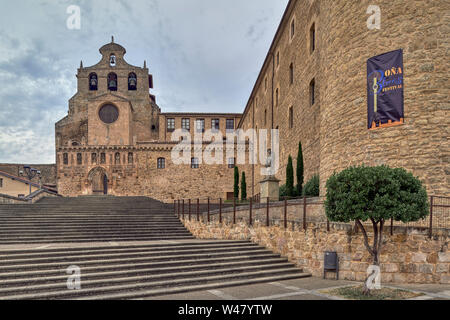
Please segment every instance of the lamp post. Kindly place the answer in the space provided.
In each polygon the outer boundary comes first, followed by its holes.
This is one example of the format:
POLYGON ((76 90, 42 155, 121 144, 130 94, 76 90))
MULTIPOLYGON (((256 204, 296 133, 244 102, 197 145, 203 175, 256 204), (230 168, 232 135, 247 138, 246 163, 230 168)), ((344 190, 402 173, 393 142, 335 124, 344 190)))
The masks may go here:
POLYGON ((37 175, 40 177, 41 173, 42 172, 38 170, 29 166, 24 166, 24 170, 30 182, 29 187, 29 194, 31 194, 31 182, 33 178, 37 175))

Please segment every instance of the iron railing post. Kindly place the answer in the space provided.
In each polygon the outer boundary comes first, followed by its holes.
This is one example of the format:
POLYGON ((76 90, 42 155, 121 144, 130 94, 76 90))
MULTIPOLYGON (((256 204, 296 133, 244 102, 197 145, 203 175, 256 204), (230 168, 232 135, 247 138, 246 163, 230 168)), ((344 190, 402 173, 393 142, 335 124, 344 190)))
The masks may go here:
POLYGON ((222 223, 222 198, 220 198, 219 201, 219 223, 222 223))
POLYGON ((430 203, 430 223, 429 232, 429 236, 430 240, 432 238, 433 228, 433 210, 434 200, 434 196, 431 196, 430 203))
POLYGON ((188 206, 189 204, 188 214, 188 218, 190 222, 191 220, 191 199, 187 200, 189 201, 188 206))
POLYGON ((252 226, 252 209, 253 201, 251 198, 250 202, 249 213, 249 226, 252 226))
POLYGON ((287 200, 285 197, 284 204, 284 228, 287 229, 287 200))
POLYGON ((236 224, 236 199, 237 198, 233 197, 233 224, 236 224))
POLYGON ((270 199, 271 198, 267 197, 267 202, 266 217, 266 226, 269 227, 270 225, 269 215, 270 199))
POLYGON ((200 221, 199 210, 199 203, 200 199, 198 197, 197 202, 197 221, 200 221))
POLYGON ((210 221, 210 198, 208 197, 207 212, 207 218, 209 224, 210 221))
POLYGON ((177 215, 176 206, 176 200, 174 200, 174 211, 175 217, 177 215))
POLYGON ((306 206, 307 208, 306 201, 306 196, 304 196, 303 199, 303 228, 305 231, 307 227, 306 222, 306 206))
POLYGON ((185 201, 183 198, 182 203, 182 215, 184 221, 185 218, 185 201))

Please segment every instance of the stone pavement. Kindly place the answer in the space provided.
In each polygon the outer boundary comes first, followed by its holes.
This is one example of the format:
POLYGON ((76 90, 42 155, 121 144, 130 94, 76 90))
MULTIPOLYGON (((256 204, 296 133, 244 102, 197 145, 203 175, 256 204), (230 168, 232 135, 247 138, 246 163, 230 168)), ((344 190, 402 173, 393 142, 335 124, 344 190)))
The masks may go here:
MULTIPOLYGON (((338 287, 352 286, 362 284, 359 282, 340 280, 326 280, 316 277, 309 277, 311 278, 298 279, 244 286, 224 288, 213 290, 198 291, 157 297, 153 297, 152 300, 345 300, 342 298, 328 295, 320 292, 325 289, 330 289, 338 287)), ((386 287, 398 288, 411 291, 423 293, 424 295, 413 300, 450 300, 450 285, 421 285, 419 284, 409 285, 387 284, 386 287)))

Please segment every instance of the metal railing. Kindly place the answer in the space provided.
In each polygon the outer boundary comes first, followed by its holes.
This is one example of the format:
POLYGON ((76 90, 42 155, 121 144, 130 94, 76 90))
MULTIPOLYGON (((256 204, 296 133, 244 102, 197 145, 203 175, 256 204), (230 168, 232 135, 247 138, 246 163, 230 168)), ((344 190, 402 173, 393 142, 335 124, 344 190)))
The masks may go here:
MULTIPOLYGON (((194 218, 198 221, 210 222, 218 220, 220 224, 226 221, 235 224, 239 221, 245 221, 249 226, 253 226, 256 221, 265 224, 268 228, 274 223, 278 223, 288 229, 288 223, 295 223, 301 225, 303 230, 307 230, 309 222, 325 226, 328 232, 331 228, 331 224, 344 224, 338 223, 330 222, 325 214, 323 198, 309 198, 305 197, 297 198, 292 198, 284 197, 282 201, 271 202, 269 198, 265 199, 261 199, 258 194, 258 197, 252 197, 244 201, 240 201, 236 199, 230 200, 225 200, 222 198, 210 198, 182 199, 174 201, 174 212, 179 218, 186 219, 190 221, 194 218), (289 207, 294 207, 290 211, 289 207)), ((450 229, 450 197, 438 196, 430 196, 430 215, 419 221, 406 223, 392 220, 386 223, 386 227, 390 228, 391 236, 398 227, 405 228, 412 228, 427 231, 431 239, 434 231, 442 229, 450 229)), ((366 226, 372 226, 368 223, 362 223, 366 226)))

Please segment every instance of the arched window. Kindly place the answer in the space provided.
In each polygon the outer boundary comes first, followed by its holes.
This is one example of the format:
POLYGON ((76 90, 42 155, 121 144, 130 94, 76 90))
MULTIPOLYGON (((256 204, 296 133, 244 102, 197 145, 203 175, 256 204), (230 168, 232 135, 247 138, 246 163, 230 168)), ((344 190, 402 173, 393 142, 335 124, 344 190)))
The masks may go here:
POLYGON ((116 165, 120 164, 120 153, 118 152, 116 153, 115 154, 115 163, 116 165))
POLYGON ((115 67, 116 65, 116 58, 115 54, 111 54, 110 57, 110 65, 111 67, 115 67))
POLYGON ((128 90, 134 91, 137 90, 137 77, 135 73, 130 73, 128 77, 128 90))
POLYGON ((64 165, 68 165, 69 163, 68 157, 68 153, 63 153, 63 163, 64 165))
POLYGON ((82 165, 82 155, 81 153, 77 153, 77 165, 82 165))
POLYGON ((165 158, 158 158, 157 163, 157 168, 160 169, 165 169, 165 158))
POLYGON ((108 76, 108 90, 113 91, 117 91, 118 84, 117 81, 117 75, 114 73, 110 73, 108 76))
POLYGON ((106 155, 105 153, 101 153, 100 156, 100 163, 102 164, 106 164, 106 155))
POLYGON ((134 153, 130 152, 128 154, 128 164, 132 164, 134 163, 133 158, 133 154, 134 153))
POLYGON ((91 73, 89 76, 89 89, 90 91, 94 91, 98 90, 98 78, 96 73, 91 73))

